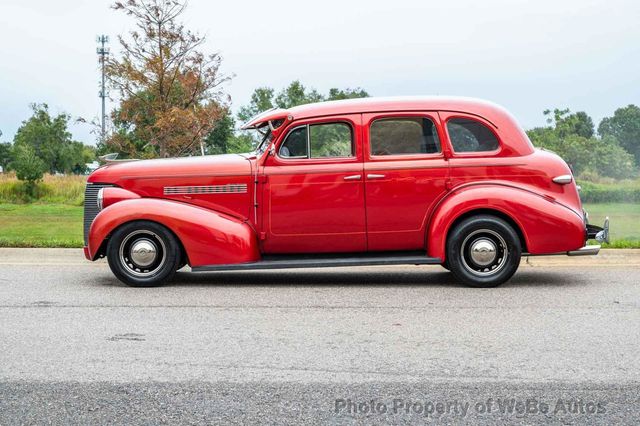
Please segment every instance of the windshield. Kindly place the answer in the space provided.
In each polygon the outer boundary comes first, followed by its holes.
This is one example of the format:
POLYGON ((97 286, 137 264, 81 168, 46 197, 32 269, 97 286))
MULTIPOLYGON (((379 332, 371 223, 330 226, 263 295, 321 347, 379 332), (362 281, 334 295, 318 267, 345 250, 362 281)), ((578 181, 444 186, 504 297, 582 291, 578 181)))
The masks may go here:
POLYGON ((253 140, 257 143, 254 152, 258 158, 265 152, 269 145, 272 139, 272 133, 270 128, 268 124, 262 126, 255 129, 251 131, 253 140))

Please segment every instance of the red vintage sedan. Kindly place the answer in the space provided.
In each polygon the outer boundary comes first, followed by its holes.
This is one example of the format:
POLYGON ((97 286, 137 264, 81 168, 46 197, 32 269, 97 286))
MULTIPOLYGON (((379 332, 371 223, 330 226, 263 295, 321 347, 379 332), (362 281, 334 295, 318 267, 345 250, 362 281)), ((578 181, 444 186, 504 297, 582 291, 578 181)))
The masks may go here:
POLYGON ((286 110, 272 109, 250 120, 243 128, 259 132, 261 141, 253 153, 139 161, 110 161, 89 176, 85 201, 85 255, 90 261, 106 256, 112 272, 125 283, 134 286, 155 286, 165 282, 187 263, 193 271, 209 271, 366 265, 439 264, 450 270, 461 283, 488 288, 506 282, 517 270, 522 255, 566 254, 571 255, 598 254, 600 245, 585 245, 587 239, 608 240, 608 220, 603 228, 589 225, 569 166, 553 152, 535 149, 522 129, 507 111, 494 104, 479 100, 452 98, 372 98, 305 105, 286 110))

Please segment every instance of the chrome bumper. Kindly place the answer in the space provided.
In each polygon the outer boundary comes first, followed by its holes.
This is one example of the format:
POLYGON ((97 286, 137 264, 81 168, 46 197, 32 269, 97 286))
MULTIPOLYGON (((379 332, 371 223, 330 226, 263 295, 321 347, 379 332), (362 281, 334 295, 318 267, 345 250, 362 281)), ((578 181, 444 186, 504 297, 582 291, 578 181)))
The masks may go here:
POLYGON ((587 245, 577 250, 569 251, 566 254, 569 256, 576 256, 597 255, 602 247, 599 245, 587 245))
POLYGON ((603 227, 599 227, 588 223, 586 224, 587 234, 587 239, 594 239, 600 243, 609 243, 610 239, 609 238, 609 217, 606 217, 603 227))

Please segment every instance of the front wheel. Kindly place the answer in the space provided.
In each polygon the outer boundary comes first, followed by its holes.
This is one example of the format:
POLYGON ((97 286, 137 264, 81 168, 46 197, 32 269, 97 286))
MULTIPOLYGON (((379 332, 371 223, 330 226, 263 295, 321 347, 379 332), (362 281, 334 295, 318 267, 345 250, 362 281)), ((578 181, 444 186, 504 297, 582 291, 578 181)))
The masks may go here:
POLYGON ((521 254, 521 243, 517 233, 508 223, 498 217, 487 215, 482 215, 465 219, 452 230, 447 240, 447 263, 456 278, 467 285, 475 287, 495 287, 505 282, 513 276, 519 266, 521 254))
POLYGON ((180 247, 175 237, 167 228, 154 222, 142 221, 134 221, 126 224, 117 229, 110 238, 107 247, 107 257, 110 268, 116 277, 125 284, 136 287, 149 287, 161 285, 172 278, 182 258, 180 247))

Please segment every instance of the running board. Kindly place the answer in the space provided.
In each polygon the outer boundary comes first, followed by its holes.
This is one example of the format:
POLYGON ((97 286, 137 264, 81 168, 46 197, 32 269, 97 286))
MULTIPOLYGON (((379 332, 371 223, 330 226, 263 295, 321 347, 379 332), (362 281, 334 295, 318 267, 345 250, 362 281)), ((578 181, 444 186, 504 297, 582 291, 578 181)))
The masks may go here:
POLYGON ((442 263, 441 259, 428 257, 425 252, 405 252, 396 254, 389 253, 361 254, 357 256, 337 255, 278 255, 264 256, 261 261, 248 263, 202 266, 191 268, 195 272, 227 271, 302 268, 339 267, 362 266, 410 265, 438 265, 442 263))

